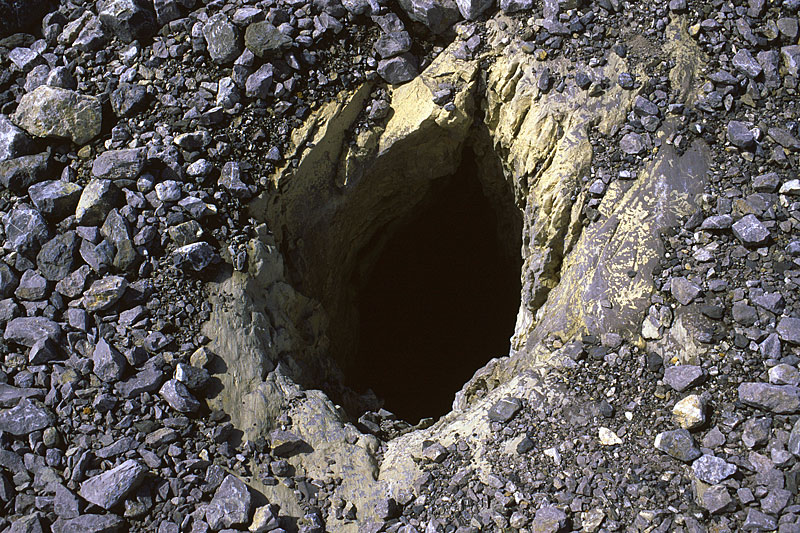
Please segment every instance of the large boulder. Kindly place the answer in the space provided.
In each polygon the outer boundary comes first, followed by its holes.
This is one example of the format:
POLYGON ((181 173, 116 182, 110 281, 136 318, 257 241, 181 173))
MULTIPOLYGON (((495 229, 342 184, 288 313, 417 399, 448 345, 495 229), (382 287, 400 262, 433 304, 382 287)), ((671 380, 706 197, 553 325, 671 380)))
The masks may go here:
POLYGON ((101 130, 102 112, 100 101, 95 97, 83 95, 75 91, 43 85, 23 96, 12 119, 17 125, 33 136, 69 140, 79 145, 87 143, 99 135, 101 130))

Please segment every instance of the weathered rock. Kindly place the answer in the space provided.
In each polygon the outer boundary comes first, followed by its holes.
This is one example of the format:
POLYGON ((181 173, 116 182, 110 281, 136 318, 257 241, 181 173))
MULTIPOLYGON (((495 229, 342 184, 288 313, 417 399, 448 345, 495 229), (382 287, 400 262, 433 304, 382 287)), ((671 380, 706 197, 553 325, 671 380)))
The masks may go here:
POLYGON ((672 279, 671 284, 671 293, 680 304, 687 305, 693 301, 701 292, 700 287, 683 277, 677 277, 672 279))
POLYGON ((200 272, 207 268, 219 259, 219 257, 215 249, 207 242, 197 242, 179 248, 175 250, 174 255, 177 264, 181 266, 185 266, 195 271, 200 272))
POLYGON ((461 17, 458 7, 454 0, 399 0, 400 5, 412 20, 420 22, 426 26, 434 33, 441 33, 458 21, 461 17))
POLYGON ((177 363, 175 375, 175 379, 184 384, 191 390, 201 390, 206 386, 210 378, 210 374, 206 369, 193 366, 182 363, 177 363))
POLYGON ((21 277, 19 285, 15 291, 15 295, 19 300, 35 301, 44 299, 48 292, 47 280, 34 270, 26 270, 21 277))
POLYGON ((4 160, 0 160, 0 185, 4 186, 17 194, 23 194, 31 186, 46 179, 50 170, 50 152, 44 152, 39 154, 23 156, 12 159, 4 160))
POLYGON ((117 384, 116 388, 123 397, 128 398, 135 398, 144 392, 152 393, 158 390, 162 383, 163 379, 163 372, 157 369, 151 368, 146 368, 126 381, 117 384))
POLYGON ((55 418, 47 408, 40 406, 32 401, 23 398, 16 407, 10 409, 0 410, 0 431, 4 431, 16 436, 24 436, 36 431, 44 429, 51 426, 55 423, 55 418))
POLYGON ((283 33, 270 23, 265 21, 251 23, 246 29, 244 38, 245 46, 258 57, 265 57, 271 52, 287 47, 292 43, 292 39, 283 33))
POLYGON ((739 400, 744 404, 764 410, 780 414, 787 414, 797 412, 800 408, 800 388, 787 385, 774 385, 766 383, 757 382, 741 383, 738 389, 739 400))
POLYGON ((28 153, 32 148, 32 141, 22 130, 12 123, 6 115, 0 114, 0 162, 19 157, 28 153))
POLYGON ((511 397, 513 398, 505 398, 500 400, 492 406, 488 413, 488 416, 490 420, 503 423, 507 422, 513 418, 521 409, 522 405, 519 399, 511 397))
POLYGON ((701 383, 705 380, 705 374, 702 367, 693 365, 678 365, 665 368, 664 381, 671 387, 678 392, 682 392, 701 383))
POLYGON ((523 10, 531 9, 533 6, 533 0, 500 0, 500 8, 507 13, 512 13, 523 10))
POLYGON ((57 344, 61 343, 62 330, 58 324, 52 320, 44 317, 18 317, 10 321, 6 326, 4 336, 4 340, 31 347, 39 340, 45 338, 49 338, 57 344))
POLYGON ((734 475, 737 470, 736 466, 722 459, 712 455, 705 454, 693 462, 692 469, 697 478, 707 483, 714 485, 719 483, 725 479, 734 475))
POLYGON ((273 81, 274 70, 271 64, 266 63, 247 78, 245 86, 246 95, 250 98, 267 98, 273 81))
POLYGON ((140 257, 135 247, 130 235, 130 229, 127 221, 116 209, 112 209, 109 213, 101 229, 101 234, 109 243, 113 244, 115 251, 113 261, 113 266, 122 271, 131 271, 138 265, 140 257))
POLYGON ((699 395, 689 395, 676 403, 672 411, 675 421, 681 428, 690 430, 701 426, 706 422, 705 409, 705 403, 699 395))
POLYGON ((666 431, 658 434, 655 439, 654 446, 659 450, 669 455, 674 458, 684 462, 690 462, 702 455, 690 433, 684 429, 666 431))
POLYGON ((19 284, 19 278, 6 263, 0 261, 0 298, 5 298, 12 294, 19 284))
POLYGON ((110 308, 121 299, 128 286, 127 280, 120 276, 107 276, 105 278, 95 281, 84 295, 83 300, 83 305, 86 310, 91 312, 104 310, 110 308))
POLYGON ((113 208, 121 206, 124 201, 124 196, 120 190, 109 180, 104 180, 92 179, 83 190, 75 211, 76 223, 84 225, 99 225, 103 223, 107 215, 113 208))
POLYGON ((742 527, 742 531, 775 531, 778 525, 776 519, 754 508, 749 508, 748 512, 742 527))
POLYGON ((378 72, 382 78, 391 84, 400 84, 405 83, 415 78, 418 74, 416 58, 410 54, 402 54, 402 55, 388 59, 381 60, 378 65, 378 72))
POLYGON ((700 506, 707 510, 712 514, 718 514, 731 510, 733 503, 727 488, 723 485, 714 485, 710 487, 706 486, 697 489, 698 495, 698 502, 700 506))
POLYGON ((153 35, 157 30, 155 14, 150 6, 143 0, 110 0, 104 3, 103 8, 98 15, 101 22, 107 27, 122 41, 126 43, 136 40, 143 40, 153 35))
POLYGON ((474 20, 481 16, 485 11, 492 7, 494 0, 456 0, 456 3, 461 14, 466 20, 474 20))
POLYGON ((531 524, 530 531, 540 533, 556 533, 566 526, 567 517, 565 513, 560 509, 554 506, 545 506, 538 509, 531 524))
POLYGON ((44 85, 23 96, 12 120, 23 129, 34 136, 69 140, 78 144, 85 144, 99 135, 102 121, 102 112, 99 100, 95 97, 82 95, 74 91, 44 85))
POLYGON ((113 514, 100 515, 96 514, 86 514, 74 518, 66 519, 60 518, 53 523, 52 528, 53 533, 116 533, 125 529, 126 524, 125 520, 120 517, 113 514))
POLYGON ((58 235, 43 245, 37 256, 37 267, 45 279, 52 281, 60 281, 73 271, 75 265, 76 253, 78 249, 78 239, 75 231, 68 231, 68 232, 58 235))
POLYGON ((270 433, 270 442, 273 454, 278 457, 286 457, 290 456, 295 452, 303 447, 306 443, 298 436, 290 431, 280 430, 275 430, 270 433))
POLYGON ((391 32, 383 34, 375 43, 374 48, 377 53, 383 58, 389 58, 394 57, 409 51, 412 45, 411 38, 408 32, 404 31, 398 32, 391 32))
POLYGON ((175 379, 171 379, 164 383, 159 392, 162 397, 172 408, 179 412, 188 414, 193 413, 199 410, 201 406, 199 402, 191 393, 183 383, 175 379))
POLYGON ((21 253, 36 253, 44 242, 50 238, 50 231, 42 215, 36 210, 27 205, 21 204, 4 216, 2 220, 4 227, 6 240, 4 244, 5 248, 21 253))
POLYGON ((625 154, 636 155, 641 154, 645 149, 645 144, 642 135, 635 133, 629 133, 622 137, 620 144, 620 148, 625 154))
POLYGON ((782 317, 779 321, 776 329, 781 340, 788 342, 794 345, 800 345, 800 318, 788 317, 782 317))
POLYGON ((729 141, 735 146, 742 149, 749 149, 755 146, 755 138, 749 127, 745 123, 738 121, 730 121, 727 126, 727 136, 729 141))
POLYGON ((209 18, 208 22, 204 25, 202 31, 207 45, 207 49, 212 60, 217 63, 224 64, 232 63, 242 52, 242 47, 240 42, 239 31, 230 21, 227 16, 221 13, 217 14, 209 18))
POLYGON ((213 530, 217 530, 245 524, 249 522, 252 503, 251 495, 246 485, 234 475, 227 475, 217 490, 211 502, 206 509, 205 514, 206 521, 213 530))
POLYGON ((770 232, 756 216, 752 214, 747 214, 732 225, 732 230, 735 236, 746 246, 758 246, 766 244, 770 238, 770 232))
POLYGON ((134 489, 142 482, 147 472, 147 468, 135 459, 129 459, 118 466, 88 479, 81 484, 79 492, 80 496, 104 509, 109 510, 117 505, 134 489))
POLYGON ((74 213, 80 198, 83 189, 78 184, 59 180, 48 180, 31 186, 28 190, 28 194, 37 210, 46 218, 55 222, 59 222, 68 216, 74 213))
POLYGON ((140 85, 123 83, 116 89, 112 93, 110 99, 112 109, 118 117, 125 117, 133 115, 145 108, 148 100, 148 94, 146 88, 140 85))
POLYGON ((122 353, 110 344, 104 339, 100 339, 95 348, 92 356, 94 367, 93 371, 100 379, 106 382, 116 382, 121 378, 127 366, 126 360, 122 353))
POLYGON ((746 75, 751 78, 756 78, 761 74, 763 70, 761 66, 747 49, 740 49, 734 56, 731 61, 735 68, 746 75))
POLYGON ((92 167, 92 174, 95 178, 106 179, 136 179, 139 175, 144 167, 146 155, 144 150, 140 149, 123 149, 119 150, 111 150, 101 153, 94 161, 92 167))

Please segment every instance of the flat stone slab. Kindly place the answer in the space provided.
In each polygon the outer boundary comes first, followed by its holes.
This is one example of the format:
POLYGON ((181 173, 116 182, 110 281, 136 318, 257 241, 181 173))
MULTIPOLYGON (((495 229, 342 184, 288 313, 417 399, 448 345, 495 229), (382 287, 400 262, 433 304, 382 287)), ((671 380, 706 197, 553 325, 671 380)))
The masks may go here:
POLYGON ((144 465, 133 459, 129 459, 117 467, 92 477, 82 483, 79 492, 80 496, 104 509, 109 510, 121 502, 130 491, 140 484, 146 475, 147 469, 144 465))

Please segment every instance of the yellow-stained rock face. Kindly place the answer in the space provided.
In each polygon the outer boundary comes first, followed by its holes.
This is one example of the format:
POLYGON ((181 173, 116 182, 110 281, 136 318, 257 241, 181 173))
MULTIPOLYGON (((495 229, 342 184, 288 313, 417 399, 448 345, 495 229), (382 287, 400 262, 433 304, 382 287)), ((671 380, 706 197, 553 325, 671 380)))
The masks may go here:
MULTIPOLYGON (((213 298, 214 314, 206 332, 227 369, 217 401, 249 439, 267 435, 278 426, 277 413, 289 411, 296 432, 314 451, 290 458, 295 467, 315 479, 342 478, 337 496, 358 506, 360 521, 370 521, 376 500, 388 493, 398 496, 411 490, 421 474, 416 459, 426 438, 447 446, 461 438, 474 449, 474 469, 485 475, 481 441, 491 431, 486 414, 495 401, 507 395, 533 400, 559 393, 548 385, 548 371, 560 358, 544 341, 558 337, 563 344, 583 333, 613 332, 641 345, 640 333, 653 288, 652 273, 662 252, 659 234, 690 212, 706 176, 709 154, 701 141, 681 154, 670 145, 674 124, 668 119, 656 134, 656 148, 644 157, 639 175, 628 181, 616 180, 606 193, 592 222, 581 214, 594 157, 590 136, 593 130, 606 137, 618 133, 637 95, 613 83, 601 91, 580 91, 570 79, 569 64, 558 59, 541 61, 524 51, 514 35, 514 23, 500 16, 487 24, 489 52, 474 62, 455 59, 457 42, 443 52, 417 79, 392 91, 388 116, 381 128, 357 129, 359 117, 372 96, 369 84, 320 108, 294 136, 294 149, 285 158, 292 162, 272 176, 272 189, 250 205, 250 215, 265 224, 249 248, 249 273, 233 273, 217 285, 213 298), (414 215, 437 180, 455 172, 466 146, 481 155, 482 185, 505 229, 521 233, 521 303, 509 357, 489 360, 455 397, 454 410, 429 428, 408 433, 389 442, 378 465, 375 439, 360 434, 330 397, 346 406, 370 401, 343 388, 341 369, 348 369, 356 317, 353 303, 359 281, 392 231, 414 215), (562 91, 540 92, 536 81, 545 67, 569 80, 562 91), (432 98, 442 83, 453 87, 453 101, 442 107, 432 98)), ((687 36, 683 20, 673 20, 670 45, 660 50, 638 36, 631 48, 675 62, 670 77, 686 102, 694 98, 702 58, 687 36)), ((631 67, 614 55, 607 64, 587 71, 593 80, 611 79, 631 67)), ((355 531, 355 525, 342 522, 327 525, 333 531, 355 531)))

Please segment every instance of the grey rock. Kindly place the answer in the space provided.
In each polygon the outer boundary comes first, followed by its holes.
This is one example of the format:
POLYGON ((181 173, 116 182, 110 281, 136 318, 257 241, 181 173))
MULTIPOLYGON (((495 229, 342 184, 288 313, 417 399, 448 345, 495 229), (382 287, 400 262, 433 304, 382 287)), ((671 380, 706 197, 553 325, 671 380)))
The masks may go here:
POLYGON ((796 367, 785 363, 781 363, 769 369, 768 374, 770 383, 778 385, 790 385, 795 386, 800 384, 800 373, 796 367))
POLYGON ((495 403, 490 409, 488 413, 489 419, 496 422, 505 423, 512 419, 520 410, 522 406, 521 401, 516 398, 510 397, 508 398, 504 398, 495 403))
POLYGON ((250 98, 259 98, 264 99, 269 96, 269 90, 272 85, 274 73, 273 65, 266 63, 247 78, 245 85, 246 96, 250 98))
POLYGON ((91 270, 91 268, 87 265, 83 265, 76 270, 57 283, 55 288, 58 293, 70 298, 74 298, 82 294, 84 290, 87 278, 91 270))
POLYGON ((446 30, 462 17, 454 0, 399 0, 399 4, 411 19, 417 22, 424 24, 432 32, 437 34, 446 30))
POLYGON ((779 315, 784 311, 785 305, 785 300, 779 292, 773 292, 771 293, 755 294, 751 296, 752 302, 759 307, 766 310, 779 315))
POLYGON ((85 144, 100 135, 102 120, 102 111, 100 102, 96 97, 82 95, 74 91, 44 85, 23 96, 12 118, 15 123, 30 134, 34 136, 69 140, 80 145, 85 144))
POLYGON ((79 493, 81 497, 108 511, 117 505, 134 489, 142 482, 147 472, 147 468, 135 459, 128 459, 117 467, 92 477, 81 483, 79 493))
POLYGON ((781 512, 787 505, 792 497, 792 493, 786 489, 776 488, 767 493, 769 494, 761 500, 761 510, 772 515, 779 515, 781 512))
POLYGON ((51 426, 55 423, 55 418, 51 412, 46 408, 28 399, 22 398, 18 405, 10 409, 4 409, 0 410, 0 431, 4 431, 16 436, 26 436, 32 432, 44 429, 51 426))
POLYGON ((186 386, 181 382, 175 379, 171 379, 164 383, 159 392, 162 397, 172 408, 179 412, 189 414, 198 411, 201 407, 199 401, 194 397, 186 386))
POLYGON ((28 153, 33 147, 31 139, 27 136, 23 130, 19 128, 4 114, 0 114, 0 161, 5 161, 11 159, 17 158, 28 153))
POLYGON ((199 368, 183 363, 179 363, 176 367, 175 378, 180 382, 186 385, 189 389, 194 391, 203 389, 208 383, 210 379, 210 373, 204 368, 199 368))
POLYGON ((225 478, 212 499, 205 512, 206 521, 213 531, 249 523, 252 504, 252 498, 246 485, 236 477, 229 474, 225 478))
POLYGON ((163 26, 175 20, 180 19, 182 15, 179 3, 177 0, 154 0, 153 2, 157 21, 159 26, 163 26))
POLYGON ((395 85, 405 83, 415 78, 418 74, 417 59, 412 55, 407 53, 396 57, 379 61, 377 70, 380 76, 389 83, 395 85))
POLYGON ((625 153, 631 155, 637 155, 642 153, 645 149, 645 144, 642 135, 635 133, 629 133, 624 135, 620 141, 620 149, 625 153))
POLYGON ((758 314, 756 308, 748 305, 743 302, 736 302, 732 308, 732 316, 735 322, 744 326, 751 326, 758 320, 758 314))
POLYGON ((100 379, 106 382, 117 382, 122 376, 127 366, 127 362, 123 354, 110 344, 104 339, 100 339, 94 349, 92 357, 94 366, 93 371, 100 379))
POLYGON ((202 238, 203 232, 201 225, 196 220, 190 220, 167 229, 172 241, 178 246, 183 246, 197 242, 202 238))
POLYGON ((44 299, 48 292, 47 280, 37 272, 33 270, 26 270, 20 278, 20 282, 15 292, 15 296, 21 300, 34 301, 44 299))
POLYGON ((749 508, 744 522, 742 525, 742 531, 773 531, 777 529, 777 521, 772 517, 754 508, 749 508))
POLYGON ((794 424, 790 433, 787 446, 788 451, 795 455, 800 457, 800 418, 794 424))
POLYGON ((8 384, 0 383, 0 407, 12 407, 17 405, 21 399, 38 399, 40 400, 44 398, 44 390, 39 388, 27 387, 16 387, 8 384))
POLYGON ((664 382, 678 392, 682 392, 705 381, 705 373, 702 367, 694 365, 678 365, 665 368, 664 375, 664 382))
POLYGON ((53 523, 52 528, 53 533, 120 533, 126 529, 126 522, 121 517, 111 514, 104 515, 90 514, 86 514, 75 518, 67 519, 60 518, 53 523))
POLYGON ((136 179, 143 169, 146 159, 146 155, 145 150, 137 148, 133 149, 110 150, 102 153, 94 160, 92 167, 92 174, 95 178, 104 179, 136 179))
POLYGON ((761 66, 747 49, 741 49, 733 56, 732 63, 735 68, 744 74, 751 78, 757 78, 762 72, 762 68, 761 66))
POLYGON ((713 215, 705 218, 700 227, 700 229, 707 230, 722 230, 731 228, 733 223, 733 219, 730 215, 724 214, 722 215, 713 215))
POLYGON ((0 298, 5 298, 11 295, 17 287, 19 283, 19 279, 10 267, 5 262, 0 262, 0 298))
POLYGON ((241 168, 238 162, 226 162, 221 171, 218 185, 234 196, 241 199, 248 199, 253 195, 248 186, 244 183, 241 177, 241 168))
POLYGON ((265 21, 250 23, 245 32, 245 46, 257 56, 261 58, 265 57, 271 52, 280 50, 288 47, 292 43, 292 39, 281 31, 275 26, 269 22, 265 21))
POLYGON ((377 39, 374 45, 375 51, 379 54, 381 58, 389 58, 394 57, 409 51, 412 45, 411 38, 407 31, 385 33, 377 39))
POLYGON ((111 94, 110 100, 113 112, 119 117, 125 117, 133 115, 145 108, 148 100, 148 96, 147 89, 143 86, 135 84, 123 83, 116 89, 111 94))
POLYGON ((4 337, 5 340, 28 347, 32 347, 38 340, 45 338, 49 338, 57 344, 61 344, 62 331, 60 326, 52 320, 45 317, 18 317, 10 321, 6 326, 4 337))
POLYGON ((61 349, 51 338, 41 338, 34 343, 29 352, 29 363, 32 365, 38 365, 47 363, 56 360, 61 359, 61 349))
POLYGON ((108 214, 113 208, 122 206, 125 197, 112 181, 108 180, 104 180, 92 179, 83 190, 75 211, 76 223, 83 225, 99 225, 103 223, 108 214))
POLYGON ((32 185, 42 181, 46 179, 50 171, 50 152, 46 152, 38 154, 29 155, 3 161, 0 161, 0 184, 14 192, 21 195, 32 185))
POLYGON ((743 122, 731 120, 727 126, 727 137, 730 142, 738 148, 745 149, 749 149, 755 147, 755 138, 749 127, 743 122))
POLYGON ((738 388, 738 395, 741 402, 747 405, 760 409, 780 414, 787 414, 797 412, 800 407, 800 389, 796 387, 787 385, 775 385, 758 382, 742 383, 738 388))
POLYGON ((3 247, 22 254, 38 252, 42 244, 50 238, 50 231, 45 220, 37 210, 27 205, 21 204, 4 216, 2 220, 6 239, 3 247))
POLYGON ((772 424, 772 420, 769 418, 753 418, 744 423, 742 431, 742 442, 749 448, 754 448, 763 445, 769 440, 772 424))
POLYGON ((736 466, 722 459, 712 455, 705 454, 693 462, 692 469, 695 476, 702 481, 714 485, 734 475, 738 471, 736 466))
POLYGON ((788 150, 795 151, 800 150, 800 140, 789 132, 789 131, 783 128, 775 127, 770 127, 767 132, 769 137, 770 137, 777 143, 788 150))
POLYGON ((277 429, 270 432, 270 442, 273 455, 279 457, 289 457, 306 445, 305 441, 295 434, 289 431, 277 429))
POLYGON ((223 13, 218 13, 209 18, 208 22, 203 26, 202 31, 207 47, 210 56, 213 61, 220 64, 227 64, 231 63, 241 54, 242 50, 238 29, 231 22, 223 13))
POLYGON ((74 213, 77 206, 83 189, 77 184, 59 180, 48 180, 31 186, 28 190, 28 194, 37 210, 46 218, 55 222, 59 222, 68 216, 74 213))
POLYGON ((44 531, 38 514, 32 514, 15 519, 10 528, 5 531, 8 533, 43 533, 44 531))
POLYGON ((562 530, 566 526, 567 518, 566 514, 560 509, 554 506, 545 506, 538 509, 535 514, 529 530, 539 533, 556 533, 562 530))
POLYGON ((107 276, 102 279, 93 282, 90 288, 85 293, 83 299, 83 304, 85 309, 90 312, 101 311, 110 308, 120 300, 127 289, 128 285, 127 281, 122 276, 107 276))
POLYGON ((53 504, 54 506, 54 510, 57 516, 64 519, 70 519, 80 517, 81 507, 81 502, 75 494, 60 483, 55 485, 55 492, 53 504))
POLYGON ((795 345, 800 345, 800 318, 788 317, 782 317, 779 321, 776 328, 780 339, 795 345))
POLYGON ((182 186, 181 182, 174 180, 166 180, 156 184, 155 189, 156 195, 159 201, 164 202, 177 202, 182 196, 182 186))
POLYGON ((146 368, 126 381, 117 384, 116 387, 120 394, 125 398, 136 398, 141 394, 145 392, 152 393, 158 390, 163 381, 163 372, 154 368, 146 368))
POLYGON ((500 0, 500 7, 504 12, 508 13, 512 13, 523 10, 527 10, 532 9, 533 5, 533 0, 500 0))
POLYGON ((106 46, 111 37, 108 33, 99 18, 90 15, 85 25, 81 29, 76 39, 72 42, 72 46, 82 52, 87 53, 96 52, 106 46))
POLYGON ((746 246, 759 246, 767 243, 770 238, 770 232, 756 216, 752 214, 747 214, 732 225, 732 230, 735 236, 746 246))
POLYGON ((188 267, 195 271, 200 272, 219 260, 219 256, 216 250, 209 243, 203 242, 197 242, 179 248, 174 251, 175 262, 180 266, 188 267))
POLYGON ((456 3, 461 14, 466 20, 474 20, 480 17, 485 12, 492 7, 494 0, 456 0, 456 3))
POLYGON ((707 510, 712 514, 720 514, 732 510, 733 502, 727 488, 723 485, 714 485, 707 488, 698 494, 698 502, 700 506, 707 510))
POLYGON ((52 281, 60 281, 72 272, 75 266, 76 254, 78 247, 78 239, 75 231, 68 231, 68 232, 58 235, 43 245, 37 257, 37 267, 45 279, 52 281))
POLYGON ((144 40, 151 36, 157 31, 156 18, 151 6, 143 0, 109 0, 103 4, 103 8, 98 15, 101 22, 107 27, 123 42, 128 43, 135 40, 144 40))
POLYGON ((655 448, 669 455, 674 458, 687 463, 692 461, 702 455, 689 431, 682 429, 667 431, 660 433, 656 436, 654 444, 655 448))
POLYGON ((672 279, 670 287, 672 296, 682 305, 689 305, 702 291, 698 286, 684 277, 677 277, 672 279))
POLYGON ((797 78, 799 73, 798 69, 800 66, 800 45, 789 45, 781 48, 780 53, 783 64, 789 75, 797 78))
POLYGON ((100 231, 102 236, 115 247, 115 252, 112 264, 116 268, 122 271, 133 271, 139 262, 139 255, 130 236, 130 230, 128 222, 116 209, 112 209, 109 213, 100 231))

